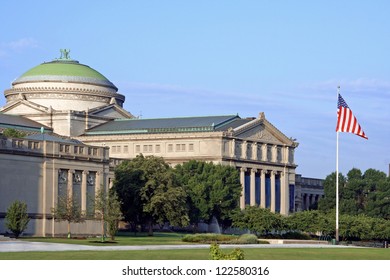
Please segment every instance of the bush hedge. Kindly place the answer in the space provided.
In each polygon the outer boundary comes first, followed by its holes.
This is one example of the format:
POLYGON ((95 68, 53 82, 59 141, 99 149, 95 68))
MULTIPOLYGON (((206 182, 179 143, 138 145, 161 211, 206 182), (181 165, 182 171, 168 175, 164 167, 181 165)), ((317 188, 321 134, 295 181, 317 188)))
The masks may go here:
POLYGON ((214 243, 223 244, 256 244, 258 243, 258 239, 256 235, 250 234, 244 234, 240 236, 217 234, 207 233, 205 234, 191 234, 185 235, 182 239, 183 242, 199 243, 210 244, 214 243))

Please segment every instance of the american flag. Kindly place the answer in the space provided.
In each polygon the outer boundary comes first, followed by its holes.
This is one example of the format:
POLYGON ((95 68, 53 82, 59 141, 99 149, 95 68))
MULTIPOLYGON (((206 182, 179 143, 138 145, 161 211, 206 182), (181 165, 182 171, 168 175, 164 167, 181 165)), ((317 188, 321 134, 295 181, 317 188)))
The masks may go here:
POLYGON ((351 110, 348 106, 345 101, 341 96, 339 93, 338 98, 337 124, 336 131, 339 132, 346 132, 353 133, 357 135, 366 139, 368 139, 358 122, 356 118, 353 114, 351 110))

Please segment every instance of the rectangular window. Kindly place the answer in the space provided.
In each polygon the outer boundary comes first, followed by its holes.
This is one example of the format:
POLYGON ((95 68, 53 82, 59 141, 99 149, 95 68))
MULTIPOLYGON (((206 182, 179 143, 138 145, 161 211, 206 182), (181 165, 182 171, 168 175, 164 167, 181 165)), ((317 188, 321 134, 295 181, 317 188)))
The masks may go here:
POLYGON ((186 144, 176 144, 176 151, 179 152, 184 152, 186 149, 186 144))
POLYGON ((136 145, 135 148, 136 153, 140 153, 140 145, 136 145))
POLYGON ((70 152, 70 146, 69 145, 65 145, 65 152, 68 153, 70 152))
POLYGON ((116 146, 117 150, 117 153, 121 153, 121 146, 116 146))
POLYGON ((194 144, 189 144, 189 146, 188 150, 191 152, 195 151, 194 150, 194 144))
POLYGON ((161 152, 161 148, 160 145, 156 145, 155 147, 155 151, 156 153, 160 153, 161 152))
POLYGON ((125 144, 123 152, 126 153, 128 153, 128 146, 126 145, 125 144))
POLYGON ((83 154, 84 150, 84 147, 79 147, 79 153, 82 154, 83 154))
POLYGON ((74 153, 76 153, 77 155, 78 151, 78 147, 76 146, 74 146, 74 153))
POLYGON ((168 152, 173 152, 173 144, 168 144, 168 152))
POLYGON ((116 153, 116 146, 112 146, 111 149, 112 153, 116 153))

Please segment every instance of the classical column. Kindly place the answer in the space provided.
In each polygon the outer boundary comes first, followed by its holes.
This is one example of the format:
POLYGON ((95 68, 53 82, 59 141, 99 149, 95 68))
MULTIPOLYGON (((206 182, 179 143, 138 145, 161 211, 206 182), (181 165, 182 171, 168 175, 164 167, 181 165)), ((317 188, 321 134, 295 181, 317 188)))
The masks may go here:
POLYGON ((266 172, 265 170, 261 170, 261 183, 260 192, 261 200, 260 205, 262 208, 266 208, 266 202, 265 185, 265 180, 266 172))
POLYGON ((252 168, 251 170, 250 185, 250 204, 251 206, 255 206, 256 204, 255 190, 256 178, 255 178, 257 170, 252 168))
POLYGON ((273 145, 271 151, 272 156, 271 157, 272 162, 277 162, 277 145, 273 145))
POLYGON ((276 172, 272 170, 271 173, 271 206, 270 208, 271 212, 275 212, 276 199, 275 198, 275 176, 276 172))
POLYGON ((85 171, 85 169, 82 173, 81 191, 81 211, 86 213, 87 207, 87 179, 88 171, 85 171))
POLYGON ((287 145, 285 148, 285 156, 284 163, 288 164, 289 162, 289 148, 287 145))
POLYGON ((280 177, 281 183, 281 206, 280 213, 283 215, 288 215, 289 211, 289 192, 288 177, 288 173, 285 171, 281 173, 281 179, 280 177))
POLYGON ((235 139, 232 139, 231 143, 230 141, 231 145, 231 157, 234 158, 235 156, 235 148, 236 142, 235 144, 235 139))
POLYGON ((256 143, 252 143, 252 159, 254 160, 258 160, 257 147, 257 141, 256 143))
POLYGON ((103 184, 103 180, 102 176, 103 172, 99 171, 96 172, 95 187, 95 196, 98 193, 101 187, 101 184, 103 184))
POLYGON ((313 195, 312 193, 311 198, 310 204, 313 205, 315 203, 315 199, 316 195, 314 193, 313 195))
POLYGON ((268 157, 267 152, 268 152, 267 145, 268 144, 263 144, 262 147, 262 161, 268 161, 268 157))
POLYGON ((73 195, 73 175, 75 171, 73 170, 68 170, 67 187, 67 196, 68 194, 71 198, 73 195))
POLYGON ((305 209, 303 210, 308 210, 310 205, 310 196, 307 192, 305 195, 306 195, 305 200, 305 209))
POLYGON ((246 168, 242 168, 244 167, 240 168, 240 180, 242 187, 241 195, 240 200, 240 208, 243 209, 245 208, 245 174, 246 168))
POLYGON ((241 158, 246 159, 247 159, 247 141, 244 141, 242 144, 242 150, 241 154, 242 152, 241 158))

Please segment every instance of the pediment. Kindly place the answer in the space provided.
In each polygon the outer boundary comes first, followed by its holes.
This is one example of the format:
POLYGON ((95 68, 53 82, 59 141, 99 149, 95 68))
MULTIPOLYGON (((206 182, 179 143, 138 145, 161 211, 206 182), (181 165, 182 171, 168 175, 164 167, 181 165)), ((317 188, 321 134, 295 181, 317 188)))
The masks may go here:
POLYGON ((111 104, 113 105, 103 106, 105 107, 96 108, 88 112, 91 114, 91 115, 101 117, 114 119, 133 118, 134 116, 116 104, 111 104))
POLYGON ((17 102, 10 104, 8 104, 1 109, 1 112, 9 114, 20 115, 41 114, 45 114, 48 112, 48 108, 36 104, 29 101, 23 100, 18 100, 17 102))
POLYGON ((263 117, 255 119, 254 120, 239 127, 234 130, 234 137, 240 138, 244 140, 260 142, 269 143, 280 145, 288 145, 288 146, 297 144, 293 139, 289 138, 269 122, 263 117))
POLYGON ((282 143, 279 138, 269 131, 268 131, 264 125, 260 125, 258 126, 253 128, 249 130, 235 135, 237 137, 242 138, 247 140, 258 141, 262 141, 275 143, 282 144, 282 143))

